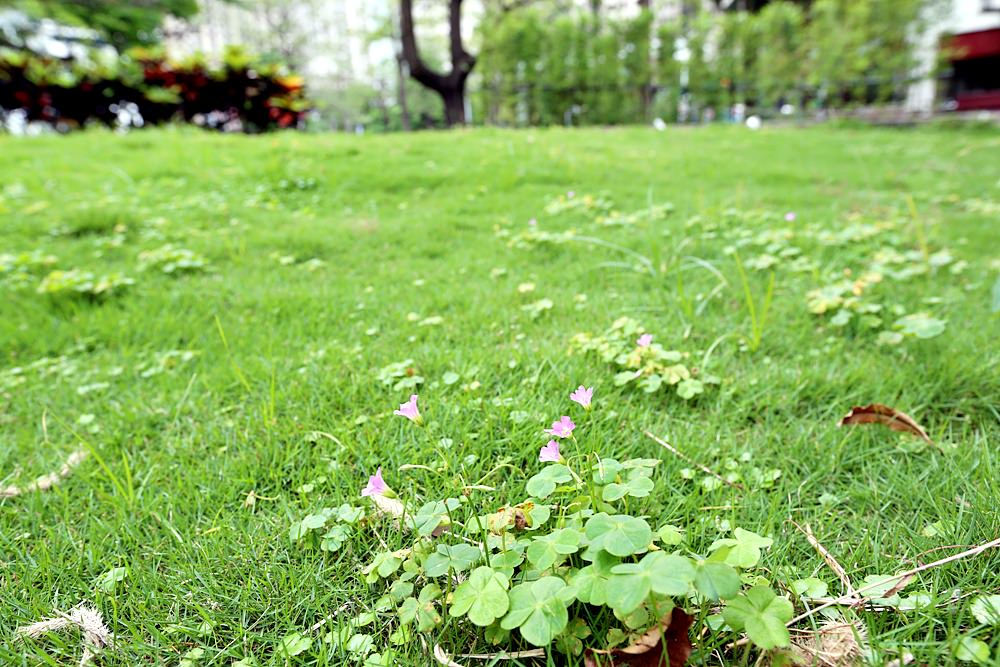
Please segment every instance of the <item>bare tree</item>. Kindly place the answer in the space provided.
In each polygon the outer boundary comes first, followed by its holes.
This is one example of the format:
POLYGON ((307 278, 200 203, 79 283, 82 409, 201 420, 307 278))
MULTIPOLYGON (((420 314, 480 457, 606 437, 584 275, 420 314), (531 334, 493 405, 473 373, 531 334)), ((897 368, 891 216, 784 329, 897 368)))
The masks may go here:
POLYGON ((450 126, 459 125, 466 123, 465 106, 465 94, 466 82, 476 63, 476 58, 465 50, 462 42, 461 27, 461 13, 463 0, 449 0, 449 35, 451 70, 445 74, 437 72, 428 67, 420 56, 416 41, 412 13, 413 0, 400 0, 400 22, 402 49, 402 57, 409 69, 410 76, 424 86, 434 91, 443 99, 446 123, 450 126))

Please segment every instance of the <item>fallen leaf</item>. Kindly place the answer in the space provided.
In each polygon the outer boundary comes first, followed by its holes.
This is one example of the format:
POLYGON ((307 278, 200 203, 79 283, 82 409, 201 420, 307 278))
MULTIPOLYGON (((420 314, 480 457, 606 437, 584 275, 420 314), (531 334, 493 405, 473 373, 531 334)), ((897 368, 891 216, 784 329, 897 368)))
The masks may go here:
MULTIPOLYGON (((546 654, 545 649, 533 649, 516 652, 499 651, 499 652, 484 654, 460 654, 455 657, 478 660, 514 660, 528 658, 544 658, 546 654)), ((433 650, 433 655, 436 661, 446 667, 464 667, 459 663, 455 662, 449 654, 439 645, 435 644, 433 650)))
POLYGON ((909 415, 883 404, 873 403, 863 407, 857 406, 852 408, 850 412, 840 421, 839 426, 874 423, 882 424, 893 430, 912 434, 922 439, 929 444, 934 444, 922 427, 909 415))
POLYGON ((885 598, 889 598, 901 591, 915 578, 915 574, 908 574, 908 575, 900 577, 898 581, 880 597, 885 598))
POLYGON ((399 518, 403 516, 404 512, 404 507, 402 502, 394 498, 389 498, 385 496, 376 494, 371 497, 379 512, 394 517, 399 518))
POLYGON ((676 608, 662 618, 657 626, 649 630, 632 644, 624 648, 616 648, 604 650, 588 648, 585 653, 584 660, 585 667, 662 667, 667 664, 671 667, 682 667, 691 653, 692 647, 688 634, 693 618, 682 610, 676 608), (609 661, 602 659, 600 663, 597 656, 609 656, 609 661))
POLYGON ((807 631, 795 630, 790 651, 797 664, 808 665, 812 667, 851 667, 862 664, 863 658, 867 651, 866 634, 863 626, 842 621, 828 620, 815 631, 807 631))

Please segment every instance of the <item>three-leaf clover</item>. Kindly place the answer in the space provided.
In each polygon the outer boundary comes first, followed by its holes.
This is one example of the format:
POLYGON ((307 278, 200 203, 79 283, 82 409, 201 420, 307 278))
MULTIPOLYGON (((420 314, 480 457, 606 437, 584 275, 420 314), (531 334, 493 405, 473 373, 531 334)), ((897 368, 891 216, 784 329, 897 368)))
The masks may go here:
POLYGON ((508 630, 518 629, 525 640, 536 646, 546 646, 565 629, 568 623, 566 584, 558 577, 544 577, 537 580, 516 585, 510 592, 510 609, 501 621, 501 627, 508 630))
POLYGON ((334 524, 322 537, 320 547, 322 551, 334 552, 339 550, 348 538, 350 534, 350 530, 345 524, 334 524))
POLYGON ((603 512, 594 515, 588 519, 585 529, 586 536, 594 549, 602 549, 613 555, 623 557, 647 551, 653 535, 650 527, 645 520, 625 515, 609 515, 603 512))
POLYGON ((374 558, 372 562, 361 571, 366 575, 367 583, 373 583, 380 578, 387 578, 399 569, 403 561, 399 554, 395 552, 379 552, 374 558))
POLYGON ((709 561, 698 561, 696 565, 694 584, 696 589, 700 594, 713 601, 731 598, 739 592, 741 583, 739 576, 734 568, 724 563, 709 561))
POLYGON ((798 596, 804 598, 821 598, 826 596, 828 592, 828 587, 826 583, 819 579, 814 577, 807 577, 809 578, 797 579, 790 582, 790 589, 798 596))
POLYGON ((412 518, 413 526, 420 536, 428 537, 443 524, 450 525, 449 512, 456 510, 462 502, 455 498, 450 498, 445 501, 433 501, 426 503, 418 509, 416 515, 412 518))
POLYGON ((612 568, 613 575, 607 586, 607 604, 619 614, 628 614, 636 609, 653 593, 663 596, 680 596, 686 594, 695 577, 695 568, 687 558, 675 555, 668 555, 661 551, 656 551, 645 555, 639 563, 620 564, 612 568))
POLYGON ((689 400, 695 396, 704 392, 704 385, 700 380, 690 379, 686 379, 679 383, 677 387, 677 394, 682 398, 689 400))
POLYGON ((591 631, 585 621, 577 617, 571 621, 563 631, 556 639, 556 648, 563 653, 570 655, 579 655, 583 649, 583 640, 591 635, 591 631))
POLYGON ((788 646, 790 642, 789 632, 785 624, 792 619, 794 612, 793 604, 785 598, 777 596, 768 586, 759 585, 753 587, 743 594, 730 601, 723 611, 723 616, 727 624, 737 631, 745 631, 750 640, 759 647, 765 650, 788 646))
POLYGON ((505 575, 487 566, 480 566, 474 570, 466 581, 455 590, 449 614, 454 617, 465 615, 477 626, 488 626, 507 612, 509 607, 508 593, 509 581, 505 575))
POLYGON ((416 622, 418 631, 423 632, 428 632, 441 622, 441 617, 434 602, 441 594, 440 588, 435 584, 428 584, 421 591, 417 599, 411 597, 404 600, 399 609, 399 617, 401 622, 406 623, 416 622))
POLYGON ((634 497, 647 497, 654 488, 654 483, 649 477, 642 474, 633 474, 641 471, 633 471, 628 480, 621 483, 613 482, 604 487, 602 494, 602 499, 607 502, 618 500, 627 495, 634 497))
POLYGON ((540 570, 548 569, 565 556, 574 553, 579 550, 581 541, 584 536, 572 528, 563 528, 543 536, 536 537, 527 548, 526 553, 528 560, 540 570))
POLYGON ((424 573, 430 577, 442 576, 452 570, 457 572, 466 570, 483 556, 482 551, 477 547, 467 544, 458 544, 456 545, 439 545, 434 553, 430 554, 424 562, 424 573))
POLYGON ((532 496, 541 499, 546 498, 554 492, 558 484, 565 483, 573 480, 573 476, 569 469, 565 465, 559 464, 552 464, 543 469, 528 480, 526 487, 527 492, 532 496))
POLYGON ((770 547, 773 543, 773 538, 763 537, 757 534, 737 527, 734 531, 734 537, 717 540, 709 547, 709 551, 713 552, 712 560, 724 562, 735 567, 748 568, 755 566, 759 562, 761 555, 761 549, 770 547))
POLYGON ((571 582, 571 587, 576 598, 582 602, 602 607, 607 601, 608 585, 612 576, 612 568, 619 564, 619 559, 604 551, 597 551, 594 561, 589 565, 578 570, 573 576, 571 582))

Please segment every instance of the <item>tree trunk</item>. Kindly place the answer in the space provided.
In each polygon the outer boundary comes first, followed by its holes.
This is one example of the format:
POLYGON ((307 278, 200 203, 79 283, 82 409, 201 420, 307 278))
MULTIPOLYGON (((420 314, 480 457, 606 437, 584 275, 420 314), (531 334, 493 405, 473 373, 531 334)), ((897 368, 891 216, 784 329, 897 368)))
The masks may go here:
POLYGON ((402 129, 407 132, 412 130, 412 126, 406 94, 406 77, 403 57, 399 54, 396 59, 397 61, 397 96, 400 107, 402 129))
POLYGON ((465 99, 464 90, 452 90, 448 91, 440 92, 444 106, 446 123, 450 127, 456 125, 463 125, 466 123, 465 110, 465 99))
POLYGON ((402 56, 409 67, 411 77, 426 87, 438 93, 444 104, 445 120, 448 126, 465 123, 465 91, 466 81, 476 62, 476 58, 463 49, 461 31, 461 7, 463 0, 449 0, 449 33, 451 64, 451 71, 446 74, 435 72, 426 65, 420 56, 416 41, 412 16, 412 0, 400 0, 400 24, 402 48, 402 56))

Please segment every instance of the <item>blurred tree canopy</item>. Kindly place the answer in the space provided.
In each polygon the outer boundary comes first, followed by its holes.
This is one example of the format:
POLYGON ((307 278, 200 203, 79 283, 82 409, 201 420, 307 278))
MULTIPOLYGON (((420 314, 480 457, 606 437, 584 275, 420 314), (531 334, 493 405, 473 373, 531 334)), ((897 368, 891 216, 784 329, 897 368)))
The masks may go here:
POLYGON ((184 18, 192 16, 198 12, 198 0, 139 0, 135 1, 115 0, 0 0, 0 8, 13 8, 35 18, 48 18, 64 24, 92 28, 110 43, 120 50, 135 45, 147 45, 157 43, 162 35, 161 27, 166 16, 184 18))

